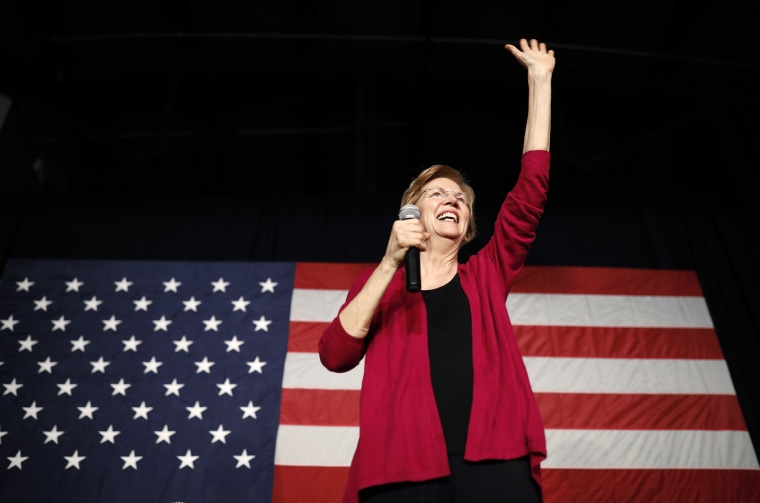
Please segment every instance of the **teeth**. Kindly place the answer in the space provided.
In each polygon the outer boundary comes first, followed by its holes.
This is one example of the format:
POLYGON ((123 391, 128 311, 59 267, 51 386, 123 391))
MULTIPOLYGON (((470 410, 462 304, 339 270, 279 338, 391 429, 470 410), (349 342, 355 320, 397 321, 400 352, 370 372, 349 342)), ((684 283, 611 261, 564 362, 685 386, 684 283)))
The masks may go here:
POLYGON ((438 220, 441 221, 448 219, 450 219, 454 221, 454 222, 458 222, 457 215, 451 212, 446 212, 440 215, 439 214, 438 220))

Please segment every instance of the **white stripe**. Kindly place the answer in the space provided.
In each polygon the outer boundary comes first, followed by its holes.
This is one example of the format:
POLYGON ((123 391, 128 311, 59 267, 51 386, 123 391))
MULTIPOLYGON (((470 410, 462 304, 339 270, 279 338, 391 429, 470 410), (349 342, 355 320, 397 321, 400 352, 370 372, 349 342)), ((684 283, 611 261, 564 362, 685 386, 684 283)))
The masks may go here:
MULTIPOLYGON (((704 297, 588 295, 544 294, 510 294, 507 303, 513 325, 567 326, 650 327, 681 328, 714 328, 704 297)), ((318 290, 294 289, 291 307, 291 321, 331 322, 348 294, 346 290, 318 290)))
MULTIPOLYGON (((534 392, 570 393, 659 394, 712 394, 731 395, 735 393, 726 363, 722 360, 623 359, 601 358, 576 358, 526 357, 524 359, 534 392)), ((322 365, 316 353, 287 353, 282 387, 287 388, 360 390, 363 371, 363 364, 348 373, 340 374, 329 372, 322 365)))
POLYGON ((357 390, 361 389, 364 365, 363 359, 357 367, 348 372, 338 373, 328 371, 322 364, 317 353, 300 353, 290 352, 286 355, 283 378, 283 388, 290 389, 333 389, 337 390, 344 389, 357 390))
POLYGON ((278 430, 275 454, 275 464, 289 466, 320 466, 343 467, 349 466, 359 438, 359 427, 308 426, 280 425, 278 430))
POLYGON ((536 357, 524 357, 525 362, 533 389, 537 392, 572 393, 649 394, 709 394, 734 395, 735 392, 727 365, 724 360, 650 359, 578 358, 536 357))
MULTIPOLYGON (((748 432, 744 431, 646 430, 557 430, 547 429, 546 433, 548 457, 542 464, 542 468, 559 469, 744 469, 756 470, 760 469, 748 432)), ((278 432, 275 460, 276 465, 315 466, 349 466, 358 441, 359 427, 290 426, 282 425, 278 432)))
POLYGON ((760 469, 748 431, 664 430, 546 430, 548 458, 541 465, 545 468, 612 469, 760 469))
POLYGON ((290 319, 291 321, 316 322, 329 322, 333 320, 338 313, 340 306, 345 302, 347 294, 347 290, 322 290, 294 289, 292 297, 290 319))
POLYGON ((643 327, 690 328, 712 328, 713 324, 704 297, 643 296, 599 295, 531 294, 513 294, 508 297, 507 305, 513 325, 643 327))

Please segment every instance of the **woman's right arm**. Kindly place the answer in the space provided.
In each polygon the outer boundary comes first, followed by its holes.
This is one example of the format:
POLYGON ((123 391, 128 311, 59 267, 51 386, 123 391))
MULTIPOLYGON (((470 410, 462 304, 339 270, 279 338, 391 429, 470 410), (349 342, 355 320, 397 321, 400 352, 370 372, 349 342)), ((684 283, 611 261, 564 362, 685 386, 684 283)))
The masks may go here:
POLYGON ((324 331, 318 342, 318 350, 322 364, 331 371, 344 372, 353 369, 361 360, 366 350, 365 339, 369 334, 374 317, 382 298, 399 268, 409 247, 415 246, 423 250, 429 235, 417 219, 395 221, 383 259, 367 278, 365 273, 359 276, 349 291, 346 303, 342 306, 338 315, 324 331))
POLYGON ((348 302, 339 314, 338 318, 345 331, 350 335, 361 340, 367 336, 375 313, 383 296, 396 272, 403 262, 406 253, 410 247, 416 247, 425 251, 425 243, 429 236, 418 219, 395 220, 384 257, 372 273, 356 296, 348 302))

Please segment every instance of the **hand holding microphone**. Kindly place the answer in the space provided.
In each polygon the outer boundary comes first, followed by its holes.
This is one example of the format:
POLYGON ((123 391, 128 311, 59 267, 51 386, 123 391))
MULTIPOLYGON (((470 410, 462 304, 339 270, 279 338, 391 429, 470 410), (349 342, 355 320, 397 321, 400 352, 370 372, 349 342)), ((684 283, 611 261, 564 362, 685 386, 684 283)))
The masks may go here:
MULTIPOLYGON (((406 290, 413 293, 421 291, 420 257, 419 259, 420 248, 415 247, 410 247, 407 252, 404 258, 404 262, 406 278, 406 290)), ((399 218, 401 220, 415 219, 419 220, 420 216, 420 210, 413 204, 406 204, 400 209, 399 218)))

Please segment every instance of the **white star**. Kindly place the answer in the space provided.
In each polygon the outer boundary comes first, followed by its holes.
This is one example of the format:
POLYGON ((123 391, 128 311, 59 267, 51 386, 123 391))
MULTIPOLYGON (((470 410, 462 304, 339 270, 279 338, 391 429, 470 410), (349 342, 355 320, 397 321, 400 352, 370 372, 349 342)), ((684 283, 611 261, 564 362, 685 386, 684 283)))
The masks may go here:
POLYGON ((15 456, 6 458, 11 462, 7 468, 8 469, 15 467, 21 470, 22 468, 21 466, 24 461, 28 459, 28 457, 22 456, 19 449, 15 456))
POLYGON ((260 330, 263 330, 268 332, 268 326, 273 322, 270 320, 266 320, 264 316, 265 315, 262 315, 259 320, 253 320, 253 322, 252 322, 256 327, 254 331, 256 332, 260 330))
POLYGON ((103 330, 104 332, 110 330, 116 331, 117 330, 117 326, 122 323, 122 321, 115 318, 115 315, 112 315, 109 319, 105 320, 101 320, 104 325, 103 330))
POLYGON ((226 444, 226 437, 230 432, 230 430, 224 430, 222 425, 220 424, 217 430, 210 430, 209 432, 213 438, 211 442, 212 443, 219 441, 222 443, 226 444))
POLYGON ((36 401, 34 401, 31 406, 27 407, 21 407, 25 412, 23 419, 30 417, 36 420, 38 419, 37 414, 45 408, 36 406, 36 401))
POLYGON ((205 325, 205 331, 213 330, 214 331, 218 331, 218 327, 222 322, 222 320, 216 320, 215 316, 211 315, 213 316, 208 320, 202 320, 205 325))
POLYGON ((2 326, 0 330, 4 330, 6 329, 12 332, 14 331, 14 326, 20 322, 20 320, 15 320, 12 314, 9 317, 3 320, 0 320, 0 322, 2 326))
POLYGON ((40 368, 39 367, 38 373, 46 372, 52 374, 52 367, 58 364, 55 362, 51 361, 50 357, 48 356, 44 362, 37 362, 40 368))
POLYGON ((229 396, 233 395, 232 391, 236 386, 237 388, 237 384, 231 384, 228 377, 223 384, 217 384, 217 386, 220 390, 218 394, 220 396, 224 394, 228 394, 229 396))
POLYGON ((119 382, 114 384, 109 384, 113 389, 112 396, 119 394, 126 396, 126 391, 131 385, 124 382, 122 377, 119 382))
POLYGON ((148 308, 149 305, 153 303, 151 302, 153 301, 147 300, 145 296, 142 296, 142 298, 138 300, 132 301, 135 305, 134 312, 142 310, 147 312, 148 308))
POLYGON ((62 431, 58 431, 56 425, 54 425, 52 430, 46 431, 42 431, 46 437, 44 444, 51 442, 58 444, 58 438, 65 433, 62 431))
POLYGON ((128 292, 129 287, 134 283, 132 282, 127 280, 125 276, 119 281, 114 283, 116 286, 115 292, 123 291, 124 292, 128 292))
POLYGON ((166 444, 171 444, 171 439, 170 441, 171 436, 177 432, 168 430, 168 426, 164 425, 163 429, 159 431, 153 431, 157 436, 156 445, 162 441, 168 443, 166 444))
POLYGON ((73 467, 79 470, 80 468, 79 463, 87 457, 78 455, 78 450, 75 450, 72 456, 64 456, 67 462, 66 469, 73 467))
POLYGON ((19 351, 23 351, 26 350, 31 352, 34 345, 38 343, 38 341, 37 340, 33 340, 29 334, 26 339, 18 341, 20 345, 20 347, 19 351))
POLYGON ((41 299, 33 301, 35 305, 34 311, 41 310, 47 312, 47 307, 53 303, 53 302, 47 299, 45 295, 41 299))
POLYGON ((159 365, 160 366, 164 364, 161 362, 156 361, 155 356, 152 356, 150 361, 146 362, 142 362, 142 363, 145 367, 144 374, 146 374, 150 372, 157 374, 159 365))
POLYGON ((241 295, 238 299, 230 302, 234 305, 233 312, 240 310, 238 311, 241 311, 246 312, 246 307, 252 302, 245 300, 241 295))
POLYGON ((77 407, 80 412, 79 419, 84 419, 82 418, 87 417, 90 419, 94 419, 92 414, 100 408, 92 406, 90 401, 83 407, 77 407))
POLYGON ((191 451, 192 450, 188 449, 185 455, 176 457, 181 461, 179 468, 188 467, 194 470, 194 462, 200 457, 196 455, 192 455, 191 451))
POLYGON ((137 340, 134 335, 132 335, 129 340, 124 340, 121 342, 125 345, 123 350, 124 352, 128 351, 132 351, 137 352, 137 346, 143 342, 141 340, 137 340))
POLYGON ((164 384, 164 386, 167 390, 164 396, 168 396, 173 394, 179 397, 180 388, 181 390, 185 385, 177 382, 176 377, 172 382, 168 384, 164 384))
POLYGON ((120 434, 120 431, 114 431, 112 425, 109 425, 108 429, 104 431, 97 432, 102 436, 100 443, 102 444, 106 442, 111 442, 109 443, 115 444, 115 437, 120 434))
POLYGON ((260 283, 258 284, 262 286, 261 293, 263 293, 269 291, 269 292, 274 293, 274 287, 278 285, 278 283, 271 280, 271 278, 267 278, 266 282, 258 282, 260 283))
POLYGON ((81 334, 80 337, 76 340, 72 340, 70 341, 72 345, 72 349, 71 351, 73 352, 78 350, 84 352, 85 350, 86 345, 90 343, 90 341, 89 340, 85 340, 81 334))
POLYGON ((234 351, 239 352, 240 352, 240 346, 245 343, 243 342, 245 341, 240 340, 235 336, 230 340, 228 340, 224 341, 227 346, 227 348, 226 352, 234 351))
POLYGON ((84 282, 79 281, 76 277, 71 281, 69 281, 65 282, 67 287, 65 292, 76 291, 74 292, 79 292, 79 288, 84 285, 84 282))
POLYGON ((137 471, 137 462, 141 460, 143 456, 136 456, 133 449, 128 456, 121 456, 121 458, 124 462, 122 469, 124 470, 129 467, 131 467, 137 471))
POLYGON ((185 312, 191 310, 195 312, 197 312, 197 307, 203 302, 196 300, 193 295, 188 301, 182 301, 185 306, 184 310, 185 312))
POLYGON ((98 360, 90 363, 92 367, 91 373, 99 372, 101 373, 105 373, 105 369, 109 364, 110 366, 110 362, 104 361, 103 357, 101 355, 98 360))
POLYGON ((35 283, 30 281, 26 276, 23 281, 17 282, 16 281, 17 287, 17 288, 16 292, 23 291, 29 292, 30 291, 30 287, 34 285, 35 283))
POLYGON ((84 311, 86 312, 91 310, 97 312, 99 307, 103 302, 93 295, 93 297, 88 300, 84 300, 85 307, 84 311))
POLYGON ((163 283, 165 287, 164 292, 169 292, 171 291, 175 293, 179 293, 178 292, 177 288, 182 284, 181 282, 177 282, 173 276, 168 282, 163 282, 163 283))
POLYGON ((0 446, 2 443, 2 437, 8 434, 8 432, 5 432, 0 429, 0 446))
POLYGON ((66 382, 62 384, 56 384, 59 388, 58 396, 65 394, 72 396, 72 390, 78 386, 79 385, 71 383, 70 378, 67 378, 66 382))
POLYGON ((198 368, 196 372, 197 373, 205 372, 206 373, 210 373, 211 366, 212 366, 216 363, 208 361, 208 358, 204 356, 204 359, 200 362, 195 362, 195 364, 198 368))
POLYGON ((248 405, 244 407, 239 407, 243 412, 242 418, 244 419, 247 417, 252 417, 253 419, 257 419, 256 412, 262 408, 253 405, 252 401, 249 401, 248 405))
POLYGON ((249 367, 249 373, 257 372, 261 374, 263 374, 263 366, 266 365, 266 362, 262 362, 258 356, 257 356, 254 361, 250 362, 246 362, 249 367))
POLYGON ((17 393, 18 389, 19 389, 24 386, 21 384, 16 383, 16 379, 14 378, 11 383, 2 385, 6 388, 3 394, 3 396, 7 395, 8 394, 13 394, 14 396, 18 396, 17 393))
POLYGON ((160 330, 167 331, 168 327, 172 322, 171 320, 167 320, 163 314, 159 320, 155 320, 151 321, 155 324, 154 331, 155 332, 160 330))
POLYGON ((240 455, 232 455, 237 461, 236 469, 242 466, 249 468, 251 468, 250 461, 255 458, 255 455, 248 455, 245 448, 240 455))
POLYGON ((230 285, 230 283, 229 282, 225 282, 223 278, 220 277, 216 282, 214 282, 210 283, 214 286, 213 291, 214 292, 220 291, 222 292, 226 292, 226 287, 230 285))
POLYGON ((182 335, 182 339, 174 341, 172 342, 176 345, 175 352, 181 352, 179 351, 189 352, 189 346, 194 343, 193 342, 193 341, 186 339, 186 335, 182 335))
POLYGON ((145 401, 142 401, 139 407, 132 407, 132 409, 135 413, 132 419, 136 419, 141 417, 147 420, 148 418, 148 413, 154 409, 145 405, 145 401))
POLYGON ((200 406, 199 402, 196 400, 194 407, 185 407, 189 412, 188 420, 195 417, 202 420, 202 413, 208 408, 204 406, 200 406))
POLYGON ((52 331, 60 330, 65 332, 66 328, 66 324, 67 325, 72 322, 70 320, 66 320, 62 314, 58 320, 51 320, 53 327, 52 331))

